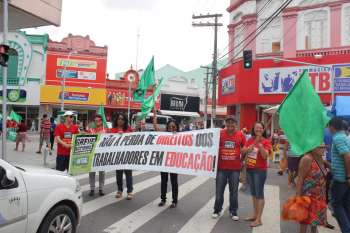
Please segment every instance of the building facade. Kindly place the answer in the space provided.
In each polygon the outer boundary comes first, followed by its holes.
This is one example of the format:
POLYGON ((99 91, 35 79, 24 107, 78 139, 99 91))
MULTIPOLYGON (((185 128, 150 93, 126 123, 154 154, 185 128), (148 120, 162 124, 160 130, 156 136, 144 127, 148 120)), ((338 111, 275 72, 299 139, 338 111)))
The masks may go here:
POLYGON ((270 125, 278 122, 263 113, 265 109, 281 103, 303 70, 307 68, 311 80, 325 105, 331 105, 331 99, 332 81, 334 77, 335 95, 350 95, 350 2, 343 0, 295 0, 255 38, 257 31, 264 26, 264 21, 272 15, 274 11, 282 5, 284 1, 278 0, 269 1, 265 0, 257 1, 232 0, 228 10, 230 14, 230 22, 228 26, 229 40, 229 61, 226 67, 219 72, 219 104, 228 106, 228 114, 235 114, 239 120, 240 127, 251 127, 256 120, 265 120, 270 125), (242 59, 243 48, 252 50, 254 57, 252 69, 244 69, 242 59), (281 58, 320 65, 318 66, 311 66, 273 59, 271 57, 281 58))
POLYGON ((94 42, 88 37, 69 35, 60 42, 57 42, 49 40, 48 44, 46 70, 46 77, 44 85, 41 86, 41 107, 40 111, 41 115, 47 113, 51 116, 56 116, 61 109, 62 105, 62 94, 64 91, 64 110, 72 110, 78 112, 78 119, 83 122, 92 120, 98 107, 106 104, 106 75, 107 53, 107 46, 102 47, 96 46, 94 42))
MULTIPOLYGON (((27 120, 27 125, 34 128, 31 129, 37 129, 39 115, 40 99, 40 84, 45 81, 46 69, 46 58, 48 39, 48 35, 28 35, 24 32, 10 32, 8 35, 8 43, 10 47, 8 64, 7 99, 8 111, 13 110, 19 114, 25 119, 27 120)), ((2 67, 0 67, 0 78, 2 81, 2 67)), ((1 86, 0 96, 1 100, 3 98, 2 93, 2 88, 1 86)))

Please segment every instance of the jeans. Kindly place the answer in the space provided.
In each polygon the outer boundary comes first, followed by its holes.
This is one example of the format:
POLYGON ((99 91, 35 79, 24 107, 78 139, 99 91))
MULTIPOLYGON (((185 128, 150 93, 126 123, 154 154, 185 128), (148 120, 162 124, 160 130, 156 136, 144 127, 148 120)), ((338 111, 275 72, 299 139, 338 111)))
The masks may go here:
MULTIPOLYGON (((90 190, 95 190, 95 180, 96 172, 90 172, 89 174, 89 178, 90 190)), ((102 191, 104 186, 105 178, 105 172, 103 171, 99 171, 99 190, 101 190, 102 191)))
POLYGON ((221 212, 224 200, 224 193, 227 182, 229 185, 230 201, 230 205, 229 209, 230 213, 235 215, 237 214, 238 206, 238 189, 239 183, 240 171, 222 170, 218 170, 216 180, 216 195, 214 207, 214 212, 217 213, 221 212))
MULTIPOLYGON (((175 203, 176 204, 178 200, 178 174, 172 173, 170 173, 170 178, 172 189, 172 193, 173 203, 175 203)), ((164 203, 166 200, 167 189, 168 179, 169 173, 163 172, 161 172, 161 199, 164 203)))
POLYGON ((116 177, 118 190, 119 192, 123 192, 123 171, 125 174, 126 179, 127 193, 132 193, 133 191, 133 182, 132 171, 130 170, 116 170, 116 177))
POLYGON ((252 169, 248 169, 247 172, 248 180, 250 187, 251 195, 257 199, 264 199, 264 187, 267 176, 267 172, 266 170, 252 169))
POLYGON ((70 156, 67 156, 57 155, 56 160, 56 170, 61 171, 69 170, 69 164, 70 156))
POLYGON ((350 233, 350 187, 347 182, 343 182, 333 181, 331 188, 331 194, 333 210, 336 218, 341 229, 342 233, 350 233))

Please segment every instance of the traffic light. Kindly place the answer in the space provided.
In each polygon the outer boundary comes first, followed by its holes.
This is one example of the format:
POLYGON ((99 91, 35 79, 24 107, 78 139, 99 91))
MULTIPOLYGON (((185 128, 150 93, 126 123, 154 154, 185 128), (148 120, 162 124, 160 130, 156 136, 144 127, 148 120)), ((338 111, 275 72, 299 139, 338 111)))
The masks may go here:
POLYGON ((252 50, 244 50, 243 53, 243 64, 245 69, 249 69, 252 68, 252 61, 253 63, 252 56, 252 50))
POLYGON ((7 62, 9 58, 8 52, 9 50, 9 46, 2 44, 0 44, 0 65, 3 66, 7 66, 7 62))

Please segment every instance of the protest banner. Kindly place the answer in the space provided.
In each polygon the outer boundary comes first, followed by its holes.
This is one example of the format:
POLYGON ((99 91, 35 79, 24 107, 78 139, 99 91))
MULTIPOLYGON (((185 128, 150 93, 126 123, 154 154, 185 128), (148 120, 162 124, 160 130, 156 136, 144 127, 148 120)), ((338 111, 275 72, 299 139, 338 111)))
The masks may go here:
POLYGON ((71 152, 69 169, 69 173, 73 175, 95 171, 108 171, 122 169, 168 172, 182 174, 201 176, 216 177, 220 133, 220 129, 208 129, 176 133, 162 132, 141 132, 118 134, 111 134, 89 135, 83 134, 74 136, 71 152))

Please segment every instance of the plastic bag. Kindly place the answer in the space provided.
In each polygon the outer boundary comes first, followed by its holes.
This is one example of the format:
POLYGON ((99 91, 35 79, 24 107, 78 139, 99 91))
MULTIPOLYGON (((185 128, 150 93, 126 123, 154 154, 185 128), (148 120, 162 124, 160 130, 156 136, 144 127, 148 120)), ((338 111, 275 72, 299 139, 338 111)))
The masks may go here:
POLYGON ((306 196, 302 196, 300 197, 292 197, 287 200, 284 204, 282 210, 282 219, 285 220, 291 220, 299 222, 303 222, 305 220, 309 217, 309 209, 311 204, 311 200, 310 197, 306 196))
POLYGON ((7 132, 7 140, 9 140, 15 142, 17 137, 17 134, 15 130, 10 130, 10 128, 7 132))

